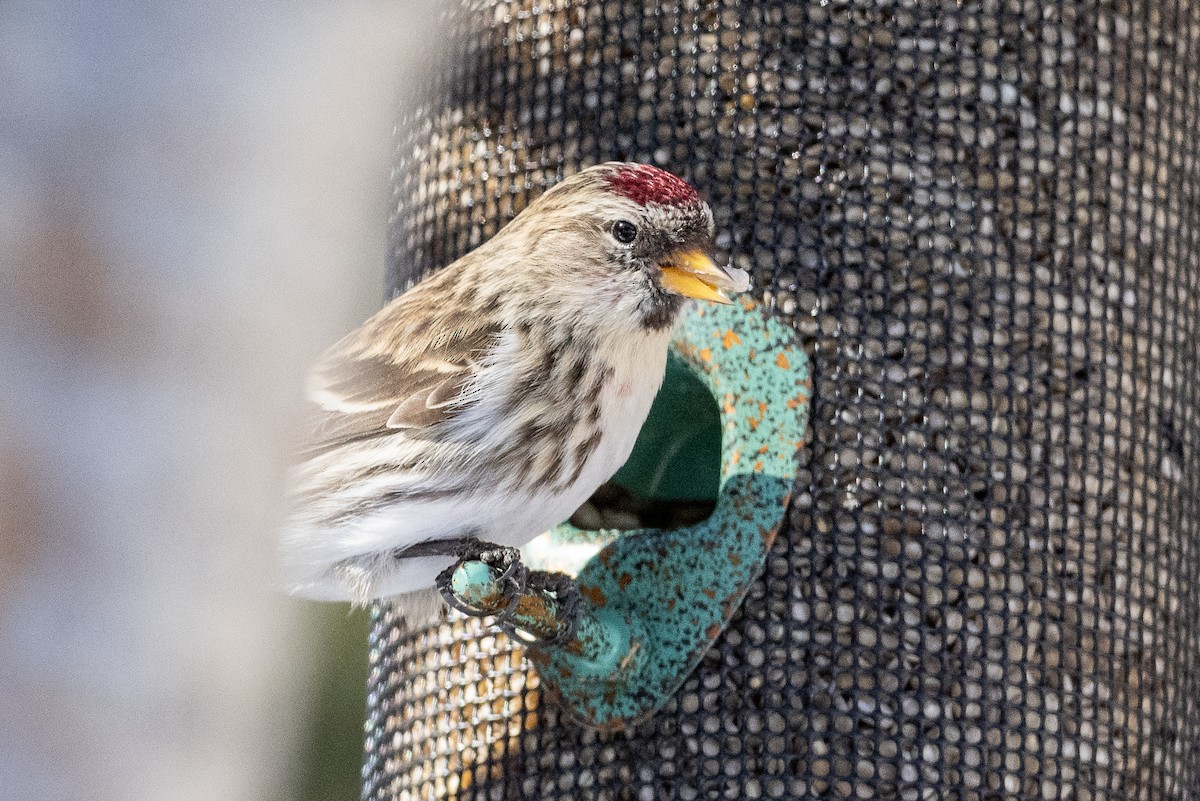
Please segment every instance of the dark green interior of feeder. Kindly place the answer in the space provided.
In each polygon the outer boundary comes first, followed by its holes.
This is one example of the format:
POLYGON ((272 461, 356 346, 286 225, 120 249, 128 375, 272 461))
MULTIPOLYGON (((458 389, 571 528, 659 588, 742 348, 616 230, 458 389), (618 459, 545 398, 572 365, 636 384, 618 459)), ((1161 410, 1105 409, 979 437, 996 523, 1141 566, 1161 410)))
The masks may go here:
POLYGON ((715 501, 719 492, 721 449, 721 418, 717 400, 704 382, 689 365, 672 352, 669 357, 663 382, 628 460, 614 476, 612 482, 643 498, 686 501, 715 501))

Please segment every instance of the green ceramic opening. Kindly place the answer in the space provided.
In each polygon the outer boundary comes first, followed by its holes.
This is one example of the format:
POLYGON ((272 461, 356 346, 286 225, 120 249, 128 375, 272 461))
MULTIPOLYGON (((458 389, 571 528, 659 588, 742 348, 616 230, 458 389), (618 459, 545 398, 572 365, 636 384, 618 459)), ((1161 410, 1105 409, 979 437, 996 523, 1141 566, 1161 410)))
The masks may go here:
POLYGON ((670 352, 663 383, 627 462, 570 520, 581 529, 615 528, 625 530, 643 527, 676 528, 697 523, 711 515, 719 492, 721 448, 721 416, 717 401, 703 380, 676 353, 670 352))

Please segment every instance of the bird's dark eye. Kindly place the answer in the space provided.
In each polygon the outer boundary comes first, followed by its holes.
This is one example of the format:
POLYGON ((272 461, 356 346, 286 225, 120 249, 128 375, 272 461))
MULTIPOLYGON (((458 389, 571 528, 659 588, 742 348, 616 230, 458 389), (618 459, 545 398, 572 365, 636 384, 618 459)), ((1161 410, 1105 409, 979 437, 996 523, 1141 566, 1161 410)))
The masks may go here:
POLYGON ((632 223, 626 220, 618 220, 613 225, 612 230, 612 234, 617 241, 624 244, 628 244, 634 241, 637 235, 637 227, 632 223))

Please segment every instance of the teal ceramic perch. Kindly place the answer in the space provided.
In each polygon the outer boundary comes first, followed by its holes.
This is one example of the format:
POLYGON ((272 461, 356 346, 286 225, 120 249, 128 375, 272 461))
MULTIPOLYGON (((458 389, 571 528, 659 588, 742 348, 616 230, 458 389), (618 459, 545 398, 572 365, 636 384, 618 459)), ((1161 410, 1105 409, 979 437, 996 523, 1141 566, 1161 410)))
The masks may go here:
POLYGON ((564 524, 523 548, 521 561, 530 569, 527 587, 515 601, 491 582, 498 574, 471 563, 462 564, 454 594, 472 599, 471 608, 500 614, 504 627, 528 642, 527 654, 547 686, 577 718, 596 727, 613 728, 655 711, 667 702, 729 621, 763 567, 768 550, 783 520, 795 472, 795 453, 804 438, 810 383, 807 358, 790 327, 766 315, 750 301, 731 306, 699 306, 687 314, 678 327, 666 381, 629 464, 616 477, 634 489, 650 488, 658 497, 695 498, 711 480, 717 483, 717 503, 711 517, 696 525, 675 530, 585 531, 564 524), (701 436, 690 442, 687 435, 710 423, 680 417, 714 404, 696 403, 695 392, 710 392, 719 411, 710 422, 720 433, 720 453, 701 436), (687 450, 685 476, 664 469, 671 452, 687 450), (544 570, 575 576, 575 582, 546 582, 544 570), (719 475, 705 476, 705 464, 719 464, 719 475))

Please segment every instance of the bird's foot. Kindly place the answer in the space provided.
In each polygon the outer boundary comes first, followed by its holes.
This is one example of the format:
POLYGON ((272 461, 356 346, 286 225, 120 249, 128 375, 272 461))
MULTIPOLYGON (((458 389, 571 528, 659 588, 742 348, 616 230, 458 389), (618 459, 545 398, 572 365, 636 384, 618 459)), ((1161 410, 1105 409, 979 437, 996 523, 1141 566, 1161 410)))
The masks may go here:
POLYGON ((472 539, 463 542, 455 551, 458 561, 440 573, 435 582, 439 591, 450 606, 469 616, 510 615, 515 611, 518 602, 526 590, 528 572, 522 563, 518 549, 472 539))
POLYGON ((563 573, 540 571, 529 571, 525 596, 538 600, 537 602, 519 607, 516 614, 506 621, 515 635, 524 640, 534 640, 543 645, 559 645, 570 641, 576 633, 584 608, 582 596, 573 578, 563 573))
POLYGON ((559 573, 526 570, 516 549, 473 540, 455 551, 459 561, 440 573, 436 580, 436 587, 450 606, 469 616, 496 616, 496 623, 509 634, 523 641, 534 641, 549 645, 569 641, 575 634, 583 608, 578 588, 569 576, 559 573))

